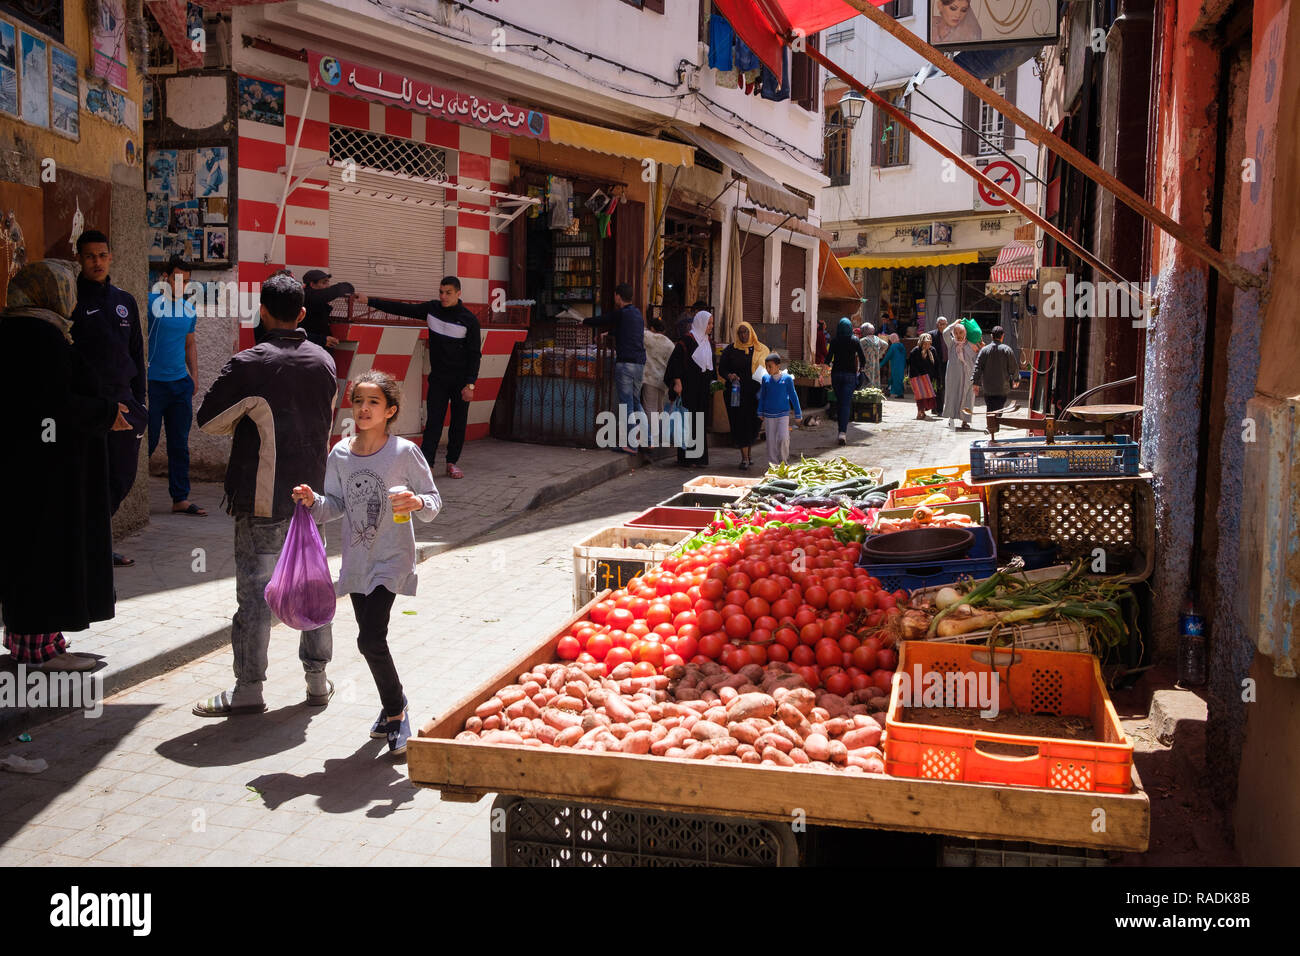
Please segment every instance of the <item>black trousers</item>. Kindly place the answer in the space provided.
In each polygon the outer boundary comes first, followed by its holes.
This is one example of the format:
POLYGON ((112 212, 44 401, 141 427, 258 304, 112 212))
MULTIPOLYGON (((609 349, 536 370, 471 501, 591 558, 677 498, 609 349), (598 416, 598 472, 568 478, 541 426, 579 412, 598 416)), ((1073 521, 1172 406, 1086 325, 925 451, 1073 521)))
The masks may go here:
POLYGON ((986 393, 984 397, 987 412, 994 412, 1003 408, 1008 399, 1008 395, 999 395, 1001 396, 990 395, 986 393))
POLYGON ((111 513, 115 514, 123 500, 127 497, 135 481, 139 462, 140 439, 135 436, 134 431, 110 431, 108 438, 109 485, 111 513))
POLYGON ((430 376, 428 381, 426 426, 423 435, 422 450, 432 469, 449 404, 451 411, 446 461, 449 465, 458 462, 465 441, 469 404, 461 395, 462 387, 447 380, 430 376))
POLYGON ((390 614, 396 594, 379 585, 368 596, 353 592, 350 596, 359 628, 358 647, 369 667, 380 697, 385 716, 391 717, 400 714, 403 708, 403 689, 387 644, 387 637, 390 614))

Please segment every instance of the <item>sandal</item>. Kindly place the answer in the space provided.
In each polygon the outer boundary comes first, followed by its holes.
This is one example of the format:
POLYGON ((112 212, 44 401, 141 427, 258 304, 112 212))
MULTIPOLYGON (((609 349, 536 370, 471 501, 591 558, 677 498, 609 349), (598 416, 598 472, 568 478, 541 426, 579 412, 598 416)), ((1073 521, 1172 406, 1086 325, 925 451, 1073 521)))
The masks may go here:
POLYGON ((235 706, 231 704, 230 692, 224 691, 218 694, 198 701, 191 710, 195 716, 216 718, 250 714, 258 714, 267 712, 267 705, 263 702, 235 706))
POLYGON ((172 513, 174 514, 194 516, 207 516, 208 514, 205 510, 194 504, 190 503, 186 509, 177 509, 173 506, 172 513))

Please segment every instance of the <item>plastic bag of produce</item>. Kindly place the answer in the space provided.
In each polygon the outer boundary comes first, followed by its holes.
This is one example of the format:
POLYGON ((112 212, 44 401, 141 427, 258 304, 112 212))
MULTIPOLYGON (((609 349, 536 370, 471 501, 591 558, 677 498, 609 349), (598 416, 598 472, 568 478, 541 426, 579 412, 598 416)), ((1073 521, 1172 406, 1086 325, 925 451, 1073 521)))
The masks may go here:
POLYGON ((967 331, 967 338, 970 343, 978 345, 982 339, 982 330, 975 320, 968 318, 961 320, 963 325, 967 331))
POLYGON ((307 508, 300 502, 295 508, 276 567, 264 592, 266 603, 280 620, 294 629, 306 631, 317 629, 332 621, 335 611, 336 599, 323 542, 307 508))

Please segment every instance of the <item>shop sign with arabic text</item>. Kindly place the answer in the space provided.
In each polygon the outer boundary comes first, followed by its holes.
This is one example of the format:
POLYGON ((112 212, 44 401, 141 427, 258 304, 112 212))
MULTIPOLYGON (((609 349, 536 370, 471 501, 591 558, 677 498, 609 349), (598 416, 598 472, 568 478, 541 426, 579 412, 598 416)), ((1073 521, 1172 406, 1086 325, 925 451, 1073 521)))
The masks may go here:
POLYGON ((381 70, 309 50, 309 76, 313 88, 408 109, 462 125, 473 126, 506 134, 542 139, 548 139, 548 117, 543 113, 511 106, 501 102, 477 97, 409 78, 399 73, 381 70))

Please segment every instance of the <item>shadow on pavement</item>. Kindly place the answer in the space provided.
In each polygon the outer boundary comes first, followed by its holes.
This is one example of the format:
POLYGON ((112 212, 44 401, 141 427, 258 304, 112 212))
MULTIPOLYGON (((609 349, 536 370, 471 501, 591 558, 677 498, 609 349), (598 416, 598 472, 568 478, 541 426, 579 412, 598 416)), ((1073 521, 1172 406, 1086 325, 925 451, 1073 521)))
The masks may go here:
POLYGON ((206 722, 194 730, 160 744, 155 750, 159 755, 186 766, 199 767, 232 766, 252 760, 284 753, 304 743, 308 726, 312 719, 322 713, 320 709, 295 704, 259 715, 243 715, 225 718, 194 718, 206 722))
POLYGON ((402 805, 414 801, 418 791, 398 768, 400 759, 382 755, 387 743, 376 740, 359 747, 350 757, 325 760, 322 771, 302 776, 286 773, 263 774, 248 782, 248 786, 257 790, 267 810, 274 810, 285 803, 303 796, 316 796, 315 805, 325 813, 343 814, 366 808, 366 817, 381 818, 393 815, 402 805))
MULTIPOLYGON (((125 737, 159 708, 158 704, 106 705, 89 733, 70 733, 60 736, 60 729, 67 729, 67 722, 88 718, 69 715, 33 731, 29 742, 6 741, 0 755, 14 753, 27 759, 44 759, 49 764, 47 771, 37 774, 0 773, 0 847, 6 843, 35 817, 47 810, 60 795, 77 789, 81 780, 117 749, 125 737)), ((93 808, 103 805, 110 813, 112 802, 121 803, 113 786, 80 788, 85 799, 78 805, 93 808)), ((131 801, 142 794, 132 794, 131 801)))

